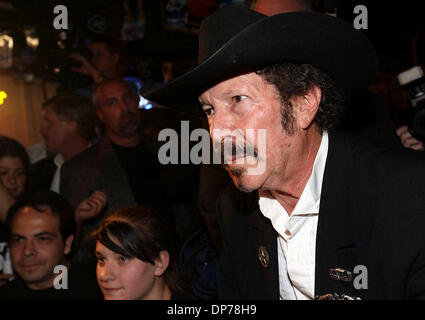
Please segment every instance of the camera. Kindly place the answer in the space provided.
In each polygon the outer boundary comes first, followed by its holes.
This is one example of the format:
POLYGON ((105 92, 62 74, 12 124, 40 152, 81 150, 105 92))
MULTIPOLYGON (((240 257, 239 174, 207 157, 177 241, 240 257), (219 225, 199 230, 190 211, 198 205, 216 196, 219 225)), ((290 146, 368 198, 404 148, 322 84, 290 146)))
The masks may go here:
POLYGON ((406 93, 410 103, 413 108, 408 117, 408 123, 407 123, 409 131, 412 135, 412 136, 421 141, 425 141, 425 79, 423 70, 420 66, 416 66, 412 68, 401 73, 397 77, 399 82, 403 89, 406 93))

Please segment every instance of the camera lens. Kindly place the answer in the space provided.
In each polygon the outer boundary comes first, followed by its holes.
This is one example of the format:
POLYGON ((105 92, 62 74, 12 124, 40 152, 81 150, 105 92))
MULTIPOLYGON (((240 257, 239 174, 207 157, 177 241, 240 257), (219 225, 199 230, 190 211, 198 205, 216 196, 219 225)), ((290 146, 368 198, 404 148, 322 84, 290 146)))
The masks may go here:
POLYGON ((420 103, 415 107, 414 107, 410 115, 409 120, 408 126, 409 130, 412 135, 412 136, 421 141, 425 141, 425 103, 420 103))

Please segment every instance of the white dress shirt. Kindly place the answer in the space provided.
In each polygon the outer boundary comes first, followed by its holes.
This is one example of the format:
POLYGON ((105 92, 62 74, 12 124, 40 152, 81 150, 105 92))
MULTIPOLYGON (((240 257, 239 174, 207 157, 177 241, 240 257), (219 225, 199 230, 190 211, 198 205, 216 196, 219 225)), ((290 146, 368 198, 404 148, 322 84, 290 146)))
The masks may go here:
POLYGON ((64 161, 63 157, 61 154, 57 154, 54 158, 53 160, 56 166, 56 170, 53 177, 50 189, 52 191, 56 191, 54 192, 60 193, 60 176, 61 166, 63 165, 64 161))
POLYGON ((278 235, 277 239, 278 244, 279 287, 281 300, 305 300, 314 298, 315 264, 316 237, 322 184, 328 150, 328 134, 325 130, 322 135, 322 139, 313 166, 312 172, 296 205, 290 217, 286 210, 277 200, 262 196, 260 191, 259 205, 260 209, 264 216, 270 219, 272 224, 278 235))
MULTIPOLYGON (((54 157, 53 162, 54 162, 56 166, 56 170, 54 174, 50 188, 51 191, 56 191, 54 192, 60 193, 60 180, 61 168, 64 162, 64 160, 62 154, 59 153, 54 157)), ((90 148, 92 144, 90 142, 87 146, 87 148, 90 148)))

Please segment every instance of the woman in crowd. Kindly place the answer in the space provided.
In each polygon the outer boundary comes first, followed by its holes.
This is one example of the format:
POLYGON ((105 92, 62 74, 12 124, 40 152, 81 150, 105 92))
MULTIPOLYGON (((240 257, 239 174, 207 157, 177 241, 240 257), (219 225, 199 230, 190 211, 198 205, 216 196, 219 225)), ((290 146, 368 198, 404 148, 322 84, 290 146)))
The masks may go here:
POLYGON ((24 147, 17 141, 4 136, 0 136, 0 219, 3 224, 5 220, 8 210, 18 197, 28 190, 28 178, 30 163, 28 156, 24 147))
POLYGON ((16 199, 28 191, 29 172, 30 164, 29 158, 24 147, 20 143, 13 139, 4 136, 0 136, 0 286, 6 283, 7 279, 13 277, 12 267, 4 227, 3 225, 6 219, 7 213, 10 207, 15 203, 16 199))
POLYGON ((137 207, 132 207, 119 210, 104 220, 94 235, 97 241, 96 249, 97 267, 97 280, 106 300, 166 300, 183 298, 183 291, 179 280, 176 251, 174 247, 176 242, 172 232, 164 222, 159 214, 152 209, 137 207))

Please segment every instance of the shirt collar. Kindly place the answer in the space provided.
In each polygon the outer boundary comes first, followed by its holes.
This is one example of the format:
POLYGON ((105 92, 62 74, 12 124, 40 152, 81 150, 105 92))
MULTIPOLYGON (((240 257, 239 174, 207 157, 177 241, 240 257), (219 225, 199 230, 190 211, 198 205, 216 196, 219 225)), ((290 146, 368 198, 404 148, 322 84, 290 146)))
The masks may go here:
MULTIPOLYGON (((53 158, 54 164, 55 162, 56 167, 60 168, 63 165, 64 161, 63 157, 61 153, 59 153, 53 158)), ((89 142, 86 148, 87 149, 91 147, 93 145, 90 143, 89 142)))
POLYGON ((61 155, 60 153, 56 155, 53 160, 56 166, 56 167, 60 168, 64 162, 64 160, 62 154, 61 155))
POLYGON ((323 178, 325 167, 328 149, 328 135, 327 131, 323 131, 322 135, 322 139, 313 165, 313 169, 311 174, 297 203, 292 214, 293 215, 316 213, 318 214, 320 206, 320 201, 323 178))
MULTIPOLYGON (((322 134, 321 144, 320 145, 314 161, 312 172, 297 203, 291 216, 314 215, 318 215, 320 206, 321 190, 327 156, 329 140, 327 131, 324 130, 322 134)), ((260 192, 259 199, 259 204, 260 210, 264 216, 270 219, 274 228, 279 234, 283 235, 287 227, 290 227, 288 222, 290 218, 283 206, 275 199, 262 196, 260 192)), ((292 223, 298 224, 298 222, 293 221, 292 223)), ((296 226, 291 226, 296 228, 296 226)))

